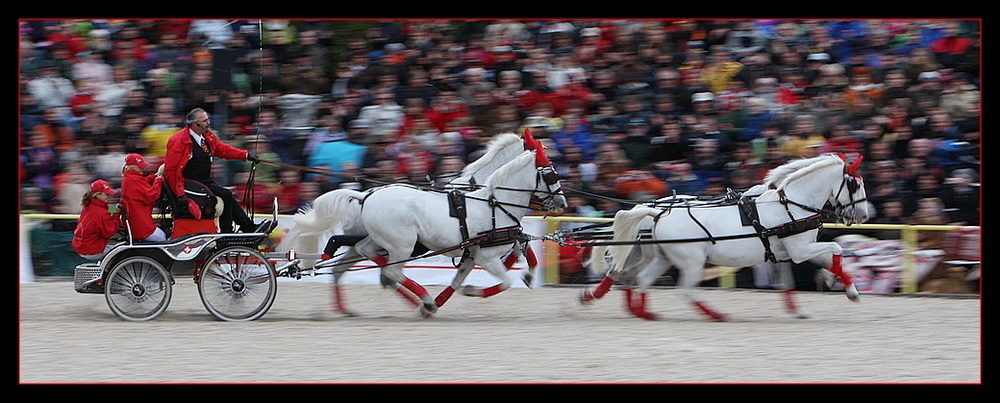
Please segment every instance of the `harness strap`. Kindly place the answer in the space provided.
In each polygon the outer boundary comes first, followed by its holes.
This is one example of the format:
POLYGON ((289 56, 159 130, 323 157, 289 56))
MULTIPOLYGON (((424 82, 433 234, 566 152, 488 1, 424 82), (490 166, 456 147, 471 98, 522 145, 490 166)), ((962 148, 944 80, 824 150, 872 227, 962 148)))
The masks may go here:
POLYGON ((716 244, 716 240, 708 229, 695 217, 691 211, 691 206, 687 204, 687 209, 689 217, 705 232, 709 240, 713 245, 716 244))
POLYGON ((454 190, 448 193, 448 198, 450 215, 458 219, 459 221, 459 228, 463 239, 468 239, 469 237, 468 229, 466 219, 467 213, 464 193, 459 190, 454 190))
POLYGON ((522 239, 523 229, 519 224, 506 227, 498 228, 481 232, 474 237, 468 239, 461 244, 461 248, 468 248, 472 246, 477 246, 486 247, 497 246, 516 242, 522 239))
POLYGON ((767 236, 776 236, 779 238, 783 238, 805 232, 810 230, 817 229, 822 227, 822 214, 815 214, 811 216, 799 219, 774 227, 767 229, 765 232, 767 236))
POLYGON ((750 197, 742 197, 738 203, 741 211, 747 218, 750 223, 753 227, 765 250, 765 259, 773 263, 776 263, 776 258, 771 248, 767 233, 768 231, 760 222, 757 207, 754 198, 750 197))

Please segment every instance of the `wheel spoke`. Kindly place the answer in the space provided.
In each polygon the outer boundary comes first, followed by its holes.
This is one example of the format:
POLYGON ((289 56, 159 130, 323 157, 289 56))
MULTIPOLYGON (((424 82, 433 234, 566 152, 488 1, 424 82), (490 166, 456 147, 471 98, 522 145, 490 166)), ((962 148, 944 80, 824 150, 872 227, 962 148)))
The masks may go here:
POLYGON ((263 315, 273 302, 276 285, 275 274, 269 262, 258 252, 242 247, 232 247, 216 253, 206 261, 199 287, 203 302, 208 310, 220 320, 253 320, 263 315))
POLYGON ((156 262, 148 258, 142 257, 132 257, 124 260, 117 265, 110 272, 106 289, 106 299, 115 314, 124 319, 136 321, 152 319, 164 311, 172 294, 166 270, 156 262))

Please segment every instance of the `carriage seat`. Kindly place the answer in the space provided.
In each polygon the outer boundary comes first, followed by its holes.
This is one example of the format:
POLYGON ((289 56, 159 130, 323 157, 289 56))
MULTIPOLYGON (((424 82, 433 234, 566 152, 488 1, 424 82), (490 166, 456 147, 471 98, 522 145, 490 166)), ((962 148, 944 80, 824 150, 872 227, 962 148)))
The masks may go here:
POLYGON ((197 218, 190 213, 186 205, 181 206, 170 187, 165 181, 162 186, 162 193, 165 206, 172 214, 173 224, 169 234, 169 239, 175 239, 181 236, 202 233, 219 233, 218 218, 222 213, 223 200, 212 193, 210 189, 203 183, 189 179, 185 181, 185 195, 189 200, 194 200, 201 210, 202 218, 197 218))

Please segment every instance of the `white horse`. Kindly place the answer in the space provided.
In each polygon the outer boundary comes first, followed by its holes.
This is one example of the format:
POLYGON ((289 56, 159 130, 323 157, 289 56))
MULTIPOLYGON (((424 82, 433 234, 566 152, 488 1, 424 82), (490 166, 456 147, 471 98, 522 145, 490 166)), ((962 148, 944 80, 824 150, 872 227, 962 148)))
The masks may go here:
MULTIPOLYGON (((617 213, 613 223, 614 239, 610 246, 595 248, 591 261, 594 271, 604 269, 604 249, 608 252, 614 264, 593 292, 585 291, 581 301, 588 303, 604 295, 614 283, 612 273, 635 272, 640 292, 636 297, 629 288, 625 289, 628 309, 636 316, 652 320, 657 317, 646 309, 645 294, 647 288, 672 265, 681 271, 679 286, 682 293, 702 312, 715 320, 726 320, 725 316, 714 311, 695 295, 694 288, 702 279, 702 272, 706 263, 736 267, 752 266, 768 260, 801 262, 809 260, 827 268, 844 283, 848 298, 856 301, 859 295, 850 277, 841 266, 841 247, 833 242, 816 242, 820 216, 831 212, 823 209, 828 203, 837 209, 831 213, 847 224, 864 222, 868 217, 864 188, 857 170, 860 158, 848 167, 842 156, 826 155, 815 158, 797 160, 774 169, 768 175, 764 184, 753 187, 743 195, 744 200, 754 200, 757 225, 744 226, 739 205, 662 209, 643 205, 617 213), (638 230, 645 225, 652 230, 652 240, 636 241, 638 230)), ((783 273, 784 295, 788 310, 800 317, 808 316, 795 306, 793 295, 794 282, 789 273, 783 273)))
POLYGON ((386 251, 388 263, 380 266, 384 275, 396 283, 398 292, 405 297, 410 292, 419 300, 420 313, 425 316, 431 316, 451 293, 432 299, 424 287, 404 275, 403 266, 413 256, 414 245, 422 245, 434 253, 452 257, 462 257, 459 272, 449 289, 454 290, 462 288, 465 295, 488 297, 508 289, 511 285, 502 258, 513 250, 520 232, 520 221, 533 199, 538 194, 548 211, 560 211, 567 206, 558 177, 545 155, 543 148, 539 148, 525 152, 493 173, 481 189, 466 193, 467 205, 466 232, 471 238, 465 238, 459 220, 449 214, 449 205, 446 193, 425 190, 405 185, 389 185, 368 193, 356 192, 354 199, 363 206, 359 221, 368 234, 366 241, 356 245, 357 252, 370 259, 375 259, 381 250, 386 251), (465 277, 474 265, 479 265, 502 282, 487 288, 461 287, 465 277))
MULTIPOLYGON (((334 279, 333 283, 334 309, 339 312, 349 314, 344 307, 343 296, 339 287, 339 280, 353 265, 364 258, 355 248, 356 243, 366 241, 367 232, 356 217, 361 215, 361 205, 355 202, 356 191, 340 189, 325 193, 314 200, 311 206, 300 211, 293 217, 293 225, 275 250, 287 252, 291 250, 305 254, 318 254, 322 252, 332 256, 340 249, 344 249, 333 269, 334 279)), ((481 157, 464 167, 459 176, 451 181, 445 188, 460 189, 473 189, 488 180, 488 176, 526 150, 539 146, 527 130, 524 139, 513 133, 499 133, 487 144, 486 151, 481 157)), ((504 264, 511 266, 523 251, 528 259, 528 269, 525 281, 530 284, 535 257, 530 250, 521 251, 519 244, 504 264)), ((311 267, 316 263, 315 259, 303 259, 303 266, 311 267)), ((383 258, 376 256, 376 263, 385 264, 383 258)))

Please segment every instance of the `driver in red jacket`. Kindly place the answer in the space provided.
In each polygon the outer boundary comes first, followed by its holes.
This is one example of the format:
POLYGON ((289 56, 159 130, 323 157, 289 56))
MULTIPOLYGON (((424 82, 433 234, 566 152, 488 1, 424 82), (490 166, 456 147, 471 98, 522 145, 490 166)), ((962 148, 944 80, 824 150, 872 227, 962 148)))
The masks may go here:
POLYGON ((240 232, 248 233, 255 232, 266 227, 267 220, 257 226, 239 205, 232 192, 214 181, 211 175, 212 161, 216 158, 247 161, 259 161, 255 155, 222 142, 210 129, 210 119, 208 114, 203 108, 194 108, 186 117, 186 126, 168 139, 164 164, 164 178, 176 197, 180 206, 185 206, 189 203, 184 191, 185 179, 191 179, 203 183, 217 196, 223 199, 224 205, 219 221, 219 228, 222 233, 234 233, 233 224, 239 225, 240 232))

